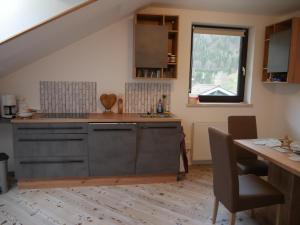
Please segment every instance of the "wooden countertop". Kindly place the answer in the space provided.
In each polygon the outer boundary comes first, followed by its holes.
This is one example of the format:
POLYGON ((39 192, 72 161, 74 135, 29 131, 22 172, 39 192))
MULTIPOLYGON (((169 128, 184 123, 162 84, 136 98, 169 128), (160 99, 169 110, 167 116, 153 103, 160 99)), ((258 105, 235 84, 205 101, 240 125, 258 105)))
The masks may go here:
POLYGON ((90 113, 92 114, 87 114, 86 117, 82 118, 48 118, 43 116, 43 114, 35 114, 33 117, 29 118, 17 118, 12 120, 11 122, 14 123, 119 123, 125 122, 123 123, 130 122, 178 122, 182 121, 174 116, 168 118, 146 117, 142 117, 138 114, 132 113, 116 114, 118 113, 90 113))

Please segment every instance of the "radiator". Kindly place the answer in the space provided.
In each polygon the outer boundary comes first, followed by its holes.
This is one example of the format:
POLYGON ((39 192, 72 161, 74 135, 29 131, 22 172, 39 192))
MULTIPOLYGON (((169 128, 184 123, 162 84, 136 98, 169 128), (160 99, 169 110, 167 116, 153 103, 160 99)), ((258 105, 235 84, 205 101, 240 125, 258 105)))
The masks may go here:
POLYGON ((208 131, 208 127, 214 127, 222 130, 226 132, 227 132, 227 121, 225 122, 195 122, 193 123, 192 144, 192 159, 193 163, 201 163, 210 162, 211 160, 210 148, 209 141, 208 131))

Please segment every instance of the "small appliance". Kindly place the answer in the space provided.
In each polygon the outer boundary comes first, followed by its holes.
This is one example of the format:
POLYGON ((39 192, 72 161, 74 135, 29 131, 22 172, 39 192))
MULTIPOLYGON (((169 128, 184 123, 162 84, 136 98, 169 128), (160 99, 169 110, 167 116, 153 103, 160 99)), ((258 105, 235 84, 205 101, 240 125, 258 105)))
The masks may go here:
POLYGON ((13 95, 3 95, 1 98, 1 114, 3 118, 5 118, 10 119, 15 117, 17 112, 17 104, 16 97, 13 95))

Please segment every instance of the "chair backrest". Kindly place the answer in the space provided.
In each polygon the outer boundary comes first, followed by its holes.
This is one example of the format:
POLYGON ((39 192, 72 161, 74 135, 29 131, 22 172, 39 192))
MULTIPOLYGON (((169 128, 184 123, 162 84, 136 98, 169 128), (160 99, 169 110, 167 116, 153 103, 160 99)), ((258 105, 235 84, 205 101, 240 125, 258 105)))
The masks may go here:
POLYGON ((228 131, 231 135, 233 139, 255 139, 257 138, 257 134, 256 117, 254 116, 229 116, 228 119, 228 131))
POLYGON ((213 167, 213 184, 215 197, 229 210, 234 213, 237 208, 239 193, 239 187, 237 166, 236 165, 235 152, 233 149, 233 143, 231 135, 225 133, 217 129, 209 127, 211 128, 208 128, 210 145, 213 167))
MULTIPOLYGON (((256 117, 254 116, 229 116, 228 119, 228 131, 230 135, 231 135, 233 139, 255 139, 257 138, 257 134, 256 117)), ((237 160, 242 159, 256 159, 258 156, 244 149, 237 146, 235 146, 237 160)))

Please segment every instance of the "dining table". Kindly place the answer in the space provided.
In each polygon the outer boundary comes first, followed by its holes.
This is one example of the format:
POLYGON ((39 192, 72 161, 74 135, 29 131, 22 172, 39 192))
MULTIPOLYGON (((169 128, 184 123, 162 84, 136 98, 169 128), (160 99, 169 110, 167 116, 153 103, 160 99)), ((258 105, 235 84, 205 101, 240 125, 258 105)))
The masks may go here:
MULTIPOLYGON (((283 193, 286 202, 282 205, 280 219, 281 217, 281 225, 300 225, 300 156, 294 153, 288 148, 284 148, 277 146, 268 145, 268 141, 264 144, 257 139, 243 139, 239 140, 234 140, 234 144, 247 150, 255 154, 260 158, 268 162, 269 167, 267 181, 283 193)), ((256 210, 255 211, 255 217, 262 225, 274 225, 276 216, 276 207, 266 207, 256 210)))

